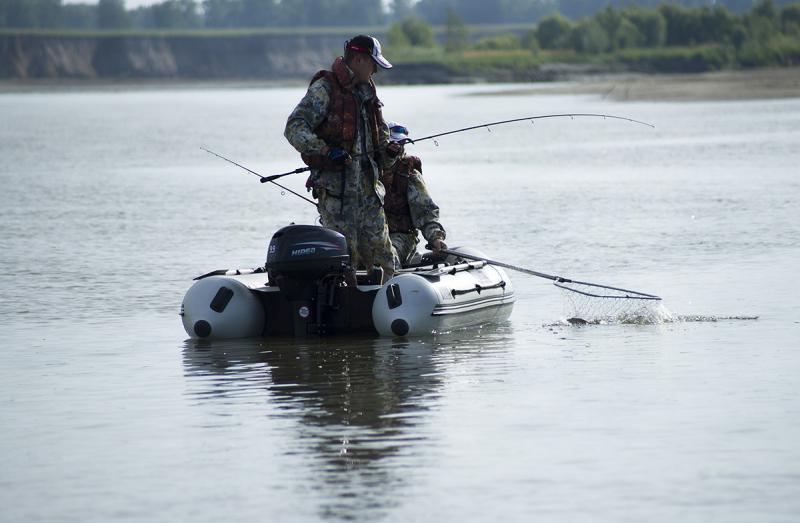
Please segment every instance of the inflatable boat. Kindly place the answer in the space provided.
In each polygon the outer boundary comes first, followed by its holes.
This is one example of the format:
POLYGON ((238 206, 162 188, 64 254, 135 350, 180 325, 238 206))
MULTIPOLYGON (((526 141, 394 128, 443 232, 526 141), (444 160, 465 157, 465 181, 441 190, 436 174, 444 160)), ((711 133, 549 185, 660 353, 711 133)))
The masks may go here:
MULTIPOLYGON (((377 267, 371 271, 357 271, 356 285, 347 285, 347 275, 352 273, 345 237, 332 230, 310 225, 292 225, 276 231, 270 242, 265 266, 254 269, 219 270, 198 277, 184 297, 180 313, 186 333, 193 338, 216 339, 248 337, 293 336, 369 333, 385 336, 423 336, 469 327, 504 321, 511 313, 515 299, 512 283, 503 269, 482 261, 466 260, 450 256, 438 262, 424 256, 413 266, 402 269, 386 282, 382 282, 382 273, 377 267)), ((484 257, 479 251, 461 247, 460 251, 475 257, 484 257)))

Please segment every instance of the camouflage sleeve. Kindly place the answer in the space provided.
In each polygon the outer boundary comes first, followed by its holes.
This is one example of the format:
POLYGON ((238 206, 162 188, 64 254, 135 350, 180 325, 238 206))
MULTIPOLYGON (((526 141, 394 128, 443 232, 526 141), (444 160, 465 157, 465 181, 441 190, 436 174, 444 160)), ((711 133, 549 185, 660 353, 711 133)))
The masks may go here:
POLYGON ((319 79, 309 87, 304 97, 291 113, 287 120, 284 135, 293 147, 299 152, 305 154, 319 154, 326 144, 313 131, 327 116, 330 99, 329 88, 326 79, 319 79))
POLYGON ((378 147, 379 155, 379 161, 381 169, 385 170, 391 167, 398 159, 398 157, 390 157, 384 152, 389 142, 390 132, 386 123, 382 121, 378 130, 378 139, 379 143, 378 147))
POLYGON ((421 174, 416 170, 409 176, 408 195, 408 199, 413 225, 422 231, 423 236, 428 242, 438 239, 446 239, 446 232, 443 227, 439 222, 439 208, 430 196, 421 174))

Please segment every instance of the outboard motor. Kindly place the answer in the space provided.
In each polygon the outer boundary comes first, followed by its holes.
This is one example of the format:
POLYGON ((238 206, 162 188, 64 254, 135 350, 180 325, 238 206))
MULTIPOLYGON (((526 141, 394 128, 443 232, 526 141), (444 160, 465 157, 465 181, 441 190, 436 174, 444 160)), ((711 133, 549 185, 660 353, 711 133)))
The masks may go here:
POLYGON ((350 260, 345 237, 338 232, 318 226, 304 225, 291 225, 278 230, 273 236, 269 244, 266 263, 271 285, 278 285, 291 311, 294 334, 300 336, 310 333, 325 334, 326 311, 334 306, 335 289, 344 281, 345 274, 351 270, 350 260))

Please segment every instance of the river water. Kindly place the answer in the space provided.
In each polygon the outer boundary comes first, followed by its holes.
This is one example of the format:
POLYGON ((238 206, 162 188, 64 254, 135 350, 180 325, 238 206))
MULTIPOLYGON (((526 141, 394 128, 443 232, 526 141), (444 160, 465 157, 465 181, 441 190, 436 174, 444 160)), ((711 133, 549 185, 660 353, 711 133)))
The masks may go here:
MULTIPOLYGON (((441 208, 450 243, 477 247, 499 260, 549 273, 661 294, 674 321, 649 324, 566 325, 562 296, 548 281, 510 272, 519 298, 509 323, 422 339, 241 340, 198 344, 188 341, 177 314, 192 277, 215 269, 261 265, 271 233, 290 222, 314 223, 315 208, 200 150, 202 145, 267 175, 299 167, 298 156, 281 136, 286 115, 303 94, 303 87, 114 88, 86 92, 54 90, 0 95, 0 359, 0 521, 532 521, 796 521, 800 515, 800 313, 799 304, 800 99, 723 102, 619 103, 595 95, 503 94, 502 86, 382 87, 386 118, 404 123, 418 136, 478 123, 546 113, 585 112, 614 114, 651 122, 656 128, 599 118, 553 119, 464 133, 407 147, 422 158, 428 186, 441 208)), ((304 179, 298 175, 285 183, 301 191, 304 179)))

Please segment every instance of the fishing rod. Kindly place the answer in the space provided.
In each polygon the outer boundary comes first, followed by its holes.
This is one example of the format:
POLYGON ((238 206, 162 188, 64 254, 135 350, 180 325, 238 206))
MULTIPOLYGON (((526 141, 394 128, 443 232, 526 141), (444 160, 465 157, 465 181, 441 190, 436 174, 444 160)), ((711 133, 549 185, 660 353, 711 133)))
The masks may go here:
MULTIPOLYGON (((201 149, 217 157, 241 168, 257 176, 259 176, 261 183, 269 182, 294 195, 316 206, 316 203, 312 200, 268 178, 263 176, 256 172, 240 164, 202 146, 201 149)), ((300 168, 283 174, 282 176, 299 173, 306 171, 309 168, 300 168)))
MULTIPOLYGON (((556 114, 532 116, 485 123, 439 133, 415 139, 407 138, 402 139, 397 142, 402 145, 413 144, 428 140, 433 140, 438 147, 438 143, 435 139, 440 137, 482 128, 491 131, 491 127, 524 121, 531 121, 532 124, 535 120, 543 119, 568 117, 572 119, 576 117, 600 117, 604 119, 612 119, 621 120, 643 125, 653 128, 656 127, 649 123, 625 117, 604 114, 590 113, 567 113, 563 114, 556 114)), ((262 183, 271 182, 282 177, 304 172, 309 171, 311 167, 302 167, 290 172, 262 177, 262 183)), ((350 156, 354 158, 373 153, 373 150, 350 156)))
POLYGON ((590 113, 567 113, 565 114, 556 114, 525 117, 480 124, 450 131, 443 132, 416 139, 408 138, 398 141, 404 145, 407 143, 414 143, 457 133, 483 128, 489 128, 495 126, 524 121, 534 121, 538 119, 557 118, 569 117, 573 119, 576 117, 601 117, 605 119, 615 119, 622 120, 655 128, 655 126, 649 123, 625 117, 611 115, 590 113))

